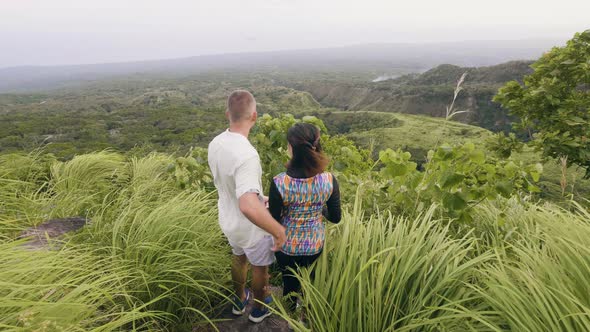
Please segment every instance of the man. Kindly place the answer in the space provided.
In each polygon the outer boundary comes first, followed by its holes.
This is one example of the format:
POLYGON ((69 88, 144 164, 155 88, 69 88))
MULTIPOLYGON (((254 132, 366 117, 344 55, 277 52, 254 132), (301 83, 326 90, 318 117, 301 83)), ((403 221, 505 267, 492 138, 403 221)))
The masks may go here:
POLYGON ((252 267, 252 288, 257 301, 249 317, 250 321, 257 323, 263 321, 271 312, 262 305, 266 296, 269 281, 268 266, 274 262, 274 253, 286 240, 285 228, 272 217, 266 208, 261 183, 262 172, 258 153, 248 140, 248 136, 257 119, 256 102, 251 93, 243 90, 237 90, 230 94, 227 103, 226 117, 229 121, 229 129, 214 138, 208 147, 208 161, 218 193, 219 224, 232 249, 232 279, 235 291, 235 298, 232 312, 236 315, 243 315, 251 293, 245 288, 249 261, 252 267))

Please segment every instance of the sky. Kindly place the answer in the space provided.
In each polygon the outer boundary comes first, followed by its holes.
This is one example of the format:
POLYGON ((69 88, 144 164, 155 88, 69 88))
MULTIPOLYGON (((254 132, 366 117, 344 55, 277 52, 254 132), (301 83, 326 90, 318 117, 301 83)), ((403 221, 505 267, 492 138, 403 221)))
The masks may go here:
POLYGON ((117 62, 184 57, 209 54, 334 47, 370 43, 390 43, 405 42, 418 43, 475 40, 570 39, 575 32, 590 29, 590 0, 403 0, 210 0, 0 0, 0 67, 28 65, 54 65, 117 62))

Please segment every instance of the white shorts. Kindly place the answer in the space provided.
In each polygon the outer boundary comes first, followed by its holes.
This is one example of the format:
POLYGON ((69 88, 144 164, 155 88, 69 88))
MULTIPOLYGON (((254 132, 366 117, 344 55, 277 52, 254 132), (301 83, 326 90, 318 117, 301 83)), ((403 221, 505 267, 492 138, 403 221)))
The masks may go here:
POLYGON ((232 253, 237 256, 241 256, 245 254, 247 258, 251 265, 256 266, 268 266, 272 264, 275 260, 275 256, 272 250, 274 243, 272 236, 266 236, 263 238, 253 246, 249 248, 242 248, 231 243, 231 240, 229 243, 232 249, 232 253))

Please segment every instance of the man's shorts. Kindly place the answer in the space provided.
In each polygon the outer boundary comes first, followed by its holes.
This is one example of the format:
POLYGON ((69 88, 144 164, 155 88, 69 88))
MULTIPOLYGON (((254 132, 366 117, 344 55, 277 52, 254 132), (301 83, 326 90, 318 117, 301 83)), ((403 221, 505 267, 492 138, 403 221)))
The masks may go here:
POLYGON ((253 246, 249 248, 242 248, 231 243, 231 240, 229 243, 232 249, 232 253, 237 256, 245 255, 252 266, 268 266, 272 264, 275 260, 275 256, 272 250, 274 243, 272 236, 266 236, 253 246))

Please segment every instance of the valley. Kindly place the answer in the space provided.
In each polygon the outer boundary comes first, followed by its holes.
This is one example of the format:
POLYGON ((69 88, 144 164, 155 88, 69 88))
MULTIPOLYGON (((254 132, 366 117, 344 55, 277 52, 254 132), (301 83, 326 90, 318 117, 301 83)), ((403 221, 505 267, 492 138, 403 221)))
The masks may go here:
MULTIPOLYGON (((371 83, 369 74, 359 75, 352 72, 306 72, 284 71, 241 72, 233 73, 222 71, 177 78, 167 78, 159 76, 129 77, 84 83, 75 88, 61 88, 30 93, 0 94, 0 153, 41 150, 63 159, 69 159, 76 155, 105 149, 141 155, 153 151, 185 153, 192 147, 205 147, 214 136, 225 128, 224 109, 226 96, 235 88, 251 89, 257 100, 258 113, 271 115, 292 114, 297 117, 312 115, 322 119, 331 135, 344 135, 361 147, 370 149, 376 158, 378 152, 388 148, 407 150, 419 165, 425 162, 428 151, 442 144, 482 143, 492 138, 492 132, 509 131, 515 118, 491 100, 501 85, 511 80, 519 81, 532 71, 529 61, 514 61, 488 67, 462 67, 451 65, 440 65, 421 73, 405 74, 395 78, 371 83), (467 76, 455 104, 456 109, 467 111, 450 121, 444 121, 445 108, 452 100, 457 80, 464 72, 467 76)), ((531 150, 523 160, 543 162, 549 175, 543 175, 544 194, 556 198, 561 177, 558 162, 551 160, 543 161, 531 150)), ((570 167, 566 175, 578 195, 590 192, 590 182, 583 179, 583 172, 570 167)))

